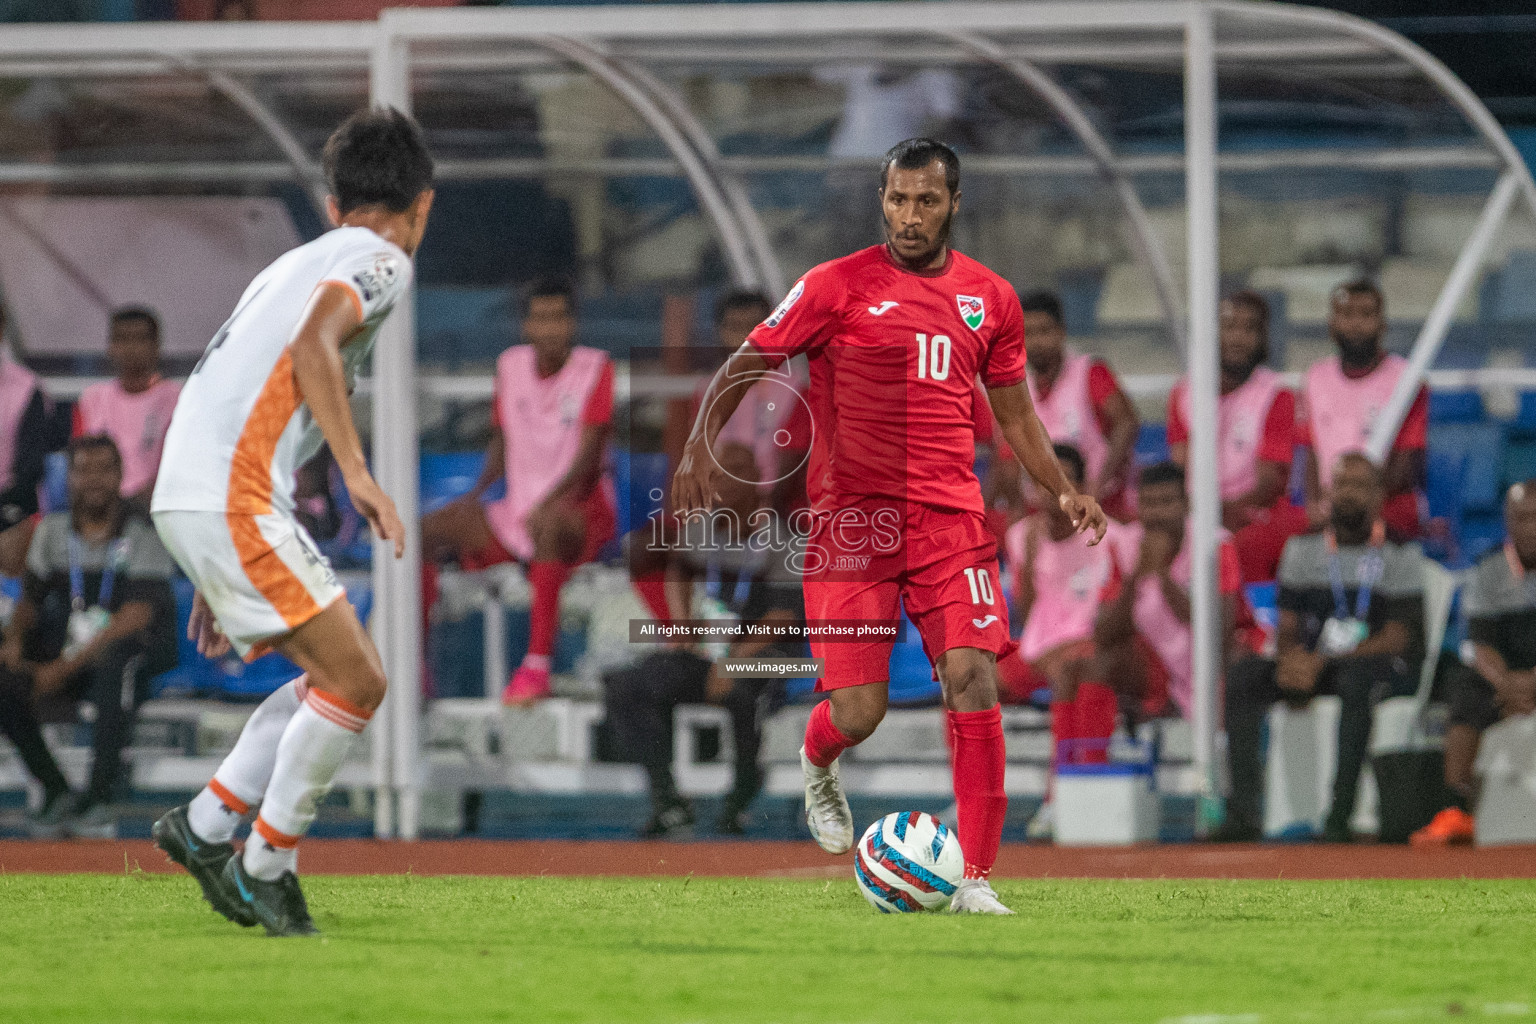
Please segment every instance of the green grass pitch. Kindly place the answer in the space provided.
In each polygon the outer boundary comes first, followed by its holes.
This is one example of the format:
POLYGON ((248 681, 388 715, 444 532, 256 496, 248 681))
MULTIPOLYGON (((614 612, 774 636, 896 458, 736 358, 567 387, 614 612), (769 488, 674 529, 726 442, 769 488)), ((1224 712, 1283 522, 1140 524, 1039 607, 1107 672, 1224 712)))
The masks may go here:
POLYGON ((877 914, 846 880, 314 877, 305 883, 323 938, 277 941, 226 923, 205 907, 189 877, 133 873, 116 876, 0 875, 0 1021, 278 1021, 314 1024, 331 1021, 888 1022, 892 1020, 1248 1024, 1531 1017, 1536 1013, 1536 884, 1525 882, 1246 882, 1010 881, 997 887, 1019 916, 1004 919, 877 914))

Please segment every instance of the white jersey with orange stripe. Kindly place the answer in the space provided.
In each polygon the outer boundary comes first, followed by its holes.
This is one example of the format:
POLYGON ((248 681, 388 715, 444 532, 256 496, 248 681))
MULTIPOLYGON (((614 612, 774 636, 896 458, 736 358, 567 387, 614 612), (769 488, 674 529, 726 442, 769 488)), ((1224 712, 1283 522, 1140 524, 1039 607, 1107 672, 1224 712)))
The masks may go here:
POLYGON ((345 286, 355 299, 364 324, 341 352, 348 388, 372 349, 378 329, 412 279, 411 261, 400 248, 365 227, 341 227, 283 255, 253 280, 228 321, 216 334, 182 390, 168 432, 152 502, 152 511, 212 511, 253 515, 293 510, 294 472, 318 450, 323 440, 298 391, 289 350, 313 291, 323 282, 345 286))

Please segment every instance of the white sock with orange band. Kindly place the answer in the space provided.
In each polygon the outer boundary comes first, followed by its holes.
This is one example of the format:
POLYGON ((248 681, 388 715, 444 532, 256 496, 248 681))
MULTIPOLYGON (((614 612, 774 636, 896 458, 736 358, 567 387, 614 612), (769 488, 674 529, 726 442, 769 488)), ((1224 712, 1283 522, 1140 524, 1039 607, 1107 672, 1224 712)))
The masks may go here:
POLYGON ((314 820, 318 803, 329 789, 357 734, 363 730, 372 714, 341 698, 311 685, 303 703, 284 730, 277 749, 276 763, 244 854, 244 867, 256 878, 272 882, 285 872, 297 870, 297 842, 314 820))
POLYGON ((206 787, 193 799, 188 808, 189 823, 195 835, 208 842, 226 843, 231 841, 243 817, 262 800, 273 772, 280 740, 290 721, 302 705, 308 690, 308 676, 304 675, 273 692, 255 711, 245 725, 236 743, 206 787))

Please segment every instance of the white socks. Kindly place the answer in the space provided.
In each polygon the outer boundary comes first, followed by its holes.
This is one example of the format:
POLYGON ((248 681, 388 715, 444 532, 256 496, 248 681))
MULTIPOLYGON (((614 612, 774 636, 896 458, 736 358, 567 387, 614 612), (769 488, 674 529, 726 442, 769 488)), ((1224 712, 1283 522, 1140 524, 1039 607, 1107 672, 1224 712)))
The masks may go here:
POLYGON ((315 818, 317 804, 325 796, 356 735, 364 728, 372 714, 331 693, 310 686, 302 704, 283 730, 250 841, 246 845, 243 864, 248 872, 258 879, 271 881, 296 868, 296 843, 315 818))
POLYGON ((304 675, 273 692, 256 710, 247 722, 237 742, 210 782, 189 805, 188 816, 191 829, 199 838, 216 843, 230 842, 244 815, 261 800, 273 772, 281 736, 302 703, 308 690, 308 676, 304 675))

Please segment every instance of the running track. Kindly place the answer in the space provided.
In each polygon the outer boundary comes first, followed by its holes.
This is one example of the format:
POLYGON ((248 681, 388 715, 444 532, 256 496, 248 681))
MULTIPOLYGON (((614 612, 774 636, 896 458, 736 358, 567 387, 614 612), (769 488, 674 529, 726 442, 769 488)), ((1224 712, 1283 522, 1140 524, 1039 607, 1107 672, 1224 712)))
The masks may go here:
MULTIPOLYGON (((671 875, 813 878, 840 877, 851 872, 849 856, 829 857, 808 842, 706 842, 690 843, 449 840, 445 841, 389 842, 366 840, 309 840, 303 844, 303 870, 308 874, 528 875, 606 876, 671 875)), ((1106 849, 1073 849, 1017 845, 1004 846, 996 871, 999 878, 1188 878, 1193 879, 1536 878, 1536 847, 1460 848, 1424 851, 1401 846, 1258 845, 1218 846, 1194 844, 1106 849)), ((0 873, 161 872, 177 870, 147 841, 0 842, 0 873)))

